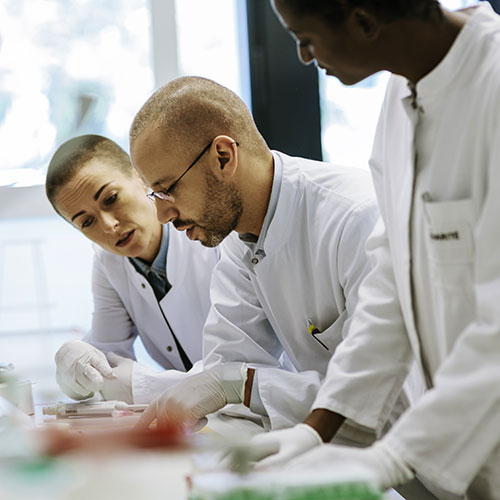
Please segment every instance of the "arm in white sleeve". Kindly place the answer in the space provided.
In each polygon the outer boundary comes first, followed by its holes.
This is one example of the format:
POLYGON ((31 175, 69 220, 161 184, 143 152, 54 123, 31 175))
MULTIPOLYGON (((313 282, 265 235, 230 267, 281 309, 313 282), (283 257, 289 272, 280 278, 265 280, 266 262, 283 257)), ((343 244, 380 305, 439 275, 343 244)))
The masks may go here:
MULTIPOLYGON (((365 244, 378 219, 378 212, 372 199, 361 204, 351 212, 343 227, 340 240, 334 240, 326 234, 319 236, 319 244, 329 248, 328 254, 337 267, 337 275, 342 287, 345 309, 341 313, 344 318, 342 329, 339 333, 344 339, 348 334, 353 314, 357 306, 359 287, 369 271, 370 266, 365 253, 365 244)), ((324 377, 320 372, 312 370, 299 372, 262 367, 257 370, 257 377, 259 396, 271 421, 272 430, 292 426, 303 421, 308 415, 324 377)), ((332 283, 332 289, 338 289, 338 283, 332 283)), ((336 329, 337 325, 335 321, 331 328, 336 329)), ((322 333, 328 337, 328 329, 322 333)), ((250 407, 253 411, 257 411, 252 405, 252 400, 250 407)))
POLYGON ((360 287, 357 307, 352 317, 347 336, 337 349, 330 361, 326 377, 313 405, 313 409, 323 408, 340 414, 364 426, 375 429, 379 432, 386 421, 399 395, 412 361, 412 354, 401 312, 392 269, 390 251, 383 222, 380 218, 366 246, 371 269, 360 287))
POLYGON ((271 420, 272 427, 281 428, 301 421, 306 416, 320 383, 320 375, 314 371, 295 373, 291 364, 289 369, 280 361, 283 357, 283 350, 256 296, 246 268, 240 263, 241 258, 233 252, 233 248, 224 244, 221 259, 214 270, 211 287, 212 307, 204 331, 204 362, 206 369, 223 362, 244 361, 256 370, 258 387, 252 387, 252 393, 258 392, 262 405, 253 405, 250 399, 250 409, 256 413, 268 415, 271 420))
POLYGON ((387 98, 383 104, 379 119, 370 167, 381 216, 366 243, 366 253, 370 268, 358 291, 358 302, 352 317, 347 337, 338 348, 330 361, 326 377, 313 405, 313 409, 325 408, 380 432, 399 394, 413 357, 402 314, 392 263, 391 250, 384 223, 387 209, 384 203, 383 186, 383 167, 375 158, 383 157, 381 149, 385 148, 386 116, 388 112, 387 98))
POLYGON ((203 368, 202 360, 198 360, 188 372, 185 372, 173 369, 165 370, 160 372, 148 367, 135 363, 132 370, 132 391, 134 404, 148 404, 163 393, 168 388, 183 380, 187 377, 201 372, 203 368))
POLYGON ((307 416, 321 384, 322 379, 319 373, 315 371, 293 372, 285 369, 260 366, 256 368, 255 376, 253 380, 252 395, 250 402, 250 409, 255 413, 268 416, 270 420, 271 429, 278 429, 290 427, 304 420, 307 416), (256 393, 257 397, 253 398, 256 393))
POLYGON ((94 306, 92 324, 90 332, 83 340, 91 344, 98 349, 104 352, 112 351, 121 356, 135 359, 133 344, 138 334, 134 324, 117 292, 110 282, 105 271, 103 263, 97 253, 94 258, 92 277, 92 291, 94 306))

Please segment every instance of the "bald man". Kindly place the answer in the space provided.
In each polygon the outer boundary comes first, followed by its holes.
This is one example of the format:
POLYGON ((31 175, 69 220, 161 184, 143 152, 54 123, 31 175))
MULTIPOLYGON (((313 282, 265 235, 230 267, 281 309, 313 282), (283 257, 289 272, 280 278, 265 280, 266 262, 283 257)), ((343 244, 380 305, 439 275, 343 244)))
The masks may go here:
MULTIPOLYGON (((363 247, 378 218, 370 177, 363 171, 292 157, 270 149, 258 131, 247 107, 234 93, 212 81, 195 77, 185 77, 171 82, 158 90, 139 111, 131 127, 131 155, 134 165, 155 196, 158 219, 164 223, 170 222, 190 239, 209 247, 221 244, 221 258, 214 270, 211 286, 211 308, 204 330, 204 372, 187 379, 160 396, 142 416, 141 425, 148 425, 156 418, 160 426, 181 411, 190 424, 229 403, 243 403, 275 429, 301 422, 308 412, 325 373, 329 359, 348 331, 352 313, 357 303, 358 286, 370 269, 363 247)), ((339 437, 370 443, 382 429, 371 430, 352 426, 347 420, 339 437)), ((321 441, 319 435, 309 426, 303 425, 303 440, 321 441)))

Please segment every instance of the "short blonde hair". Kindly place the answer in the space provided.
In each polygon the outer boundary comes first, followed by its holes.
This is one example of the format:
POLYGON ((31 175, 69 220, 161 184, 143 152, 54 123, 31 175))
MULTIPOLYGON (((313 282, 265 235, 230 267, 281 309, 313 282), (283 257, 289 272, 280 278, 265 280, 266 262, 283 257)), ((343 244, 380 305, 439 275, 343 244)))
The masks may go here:
POLYGON ((102 161, 103 165, 109 165, 110 168, 114 167, 131 176, 133 172, 133 168, 129 156, 120 146, 110 139, 99 135, 91 134, 86 134, 72 138, 60 145, 52 157, 47 172, 45 185, 46 193, 48 199, 56 211, 58 212, 55 202, 55 199, 61 188, 65 185, 84 167, 92 160, 97 159, 102 161))

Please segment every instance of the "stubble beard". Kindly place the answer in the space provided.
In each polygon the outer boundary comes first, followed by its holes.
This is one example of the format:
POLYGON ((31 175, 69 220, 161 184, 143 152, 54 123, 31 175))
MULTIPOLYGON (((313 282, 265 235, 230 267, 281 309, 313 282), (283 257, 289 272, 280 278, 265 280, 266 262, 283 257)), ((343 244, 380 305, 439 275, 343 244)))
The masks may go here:
POLYGON ((208 170, 205 175, 206 183, 202 213, 199 220, 175 221, 174 226, 180 226, 195 225, 202 229, 204 234, 204 238, 199 240, 202 245, 206 247, 216 247, 236 228, 243 210, 243 206, 241 194, 237 188, 231 184, 227 184, 217 179, 213 173, 208 170))
POLYGON ((205 239, 201 242, 204 247, 214 247, 219 245, 237 226, 243 210, 241 194, 235 186, 219 181, 213 173, 207 170, 205 175, 206 179, 206 186, 202 220, 200 222, 205 234, 205 239))

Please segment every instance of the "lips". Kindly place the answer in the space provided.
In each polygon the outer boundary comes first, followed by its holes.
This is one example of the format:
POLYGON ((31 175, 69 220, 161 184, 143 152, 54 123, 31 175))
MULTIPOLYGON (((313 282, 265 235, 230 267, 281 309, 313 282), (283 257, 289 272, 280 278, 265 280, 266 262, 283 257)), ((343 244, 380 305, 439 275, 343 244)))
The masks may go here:
POLYGON ((193 240, 193 234, 195 226, 192 226, 192 227, 186 230, 186 236, 191 240, 193 240))
POLYGON ((324 71, 327 76, 333 76, 335 75, 331 72, 329 68, 321 64, 317 63, 317 67, 324 71))
POLYGON ((135 230, 131 230, 123 235, 117 242, 116 245, 118 247, 123 247, 129 244, 132 239, 135 232, 135 230))

